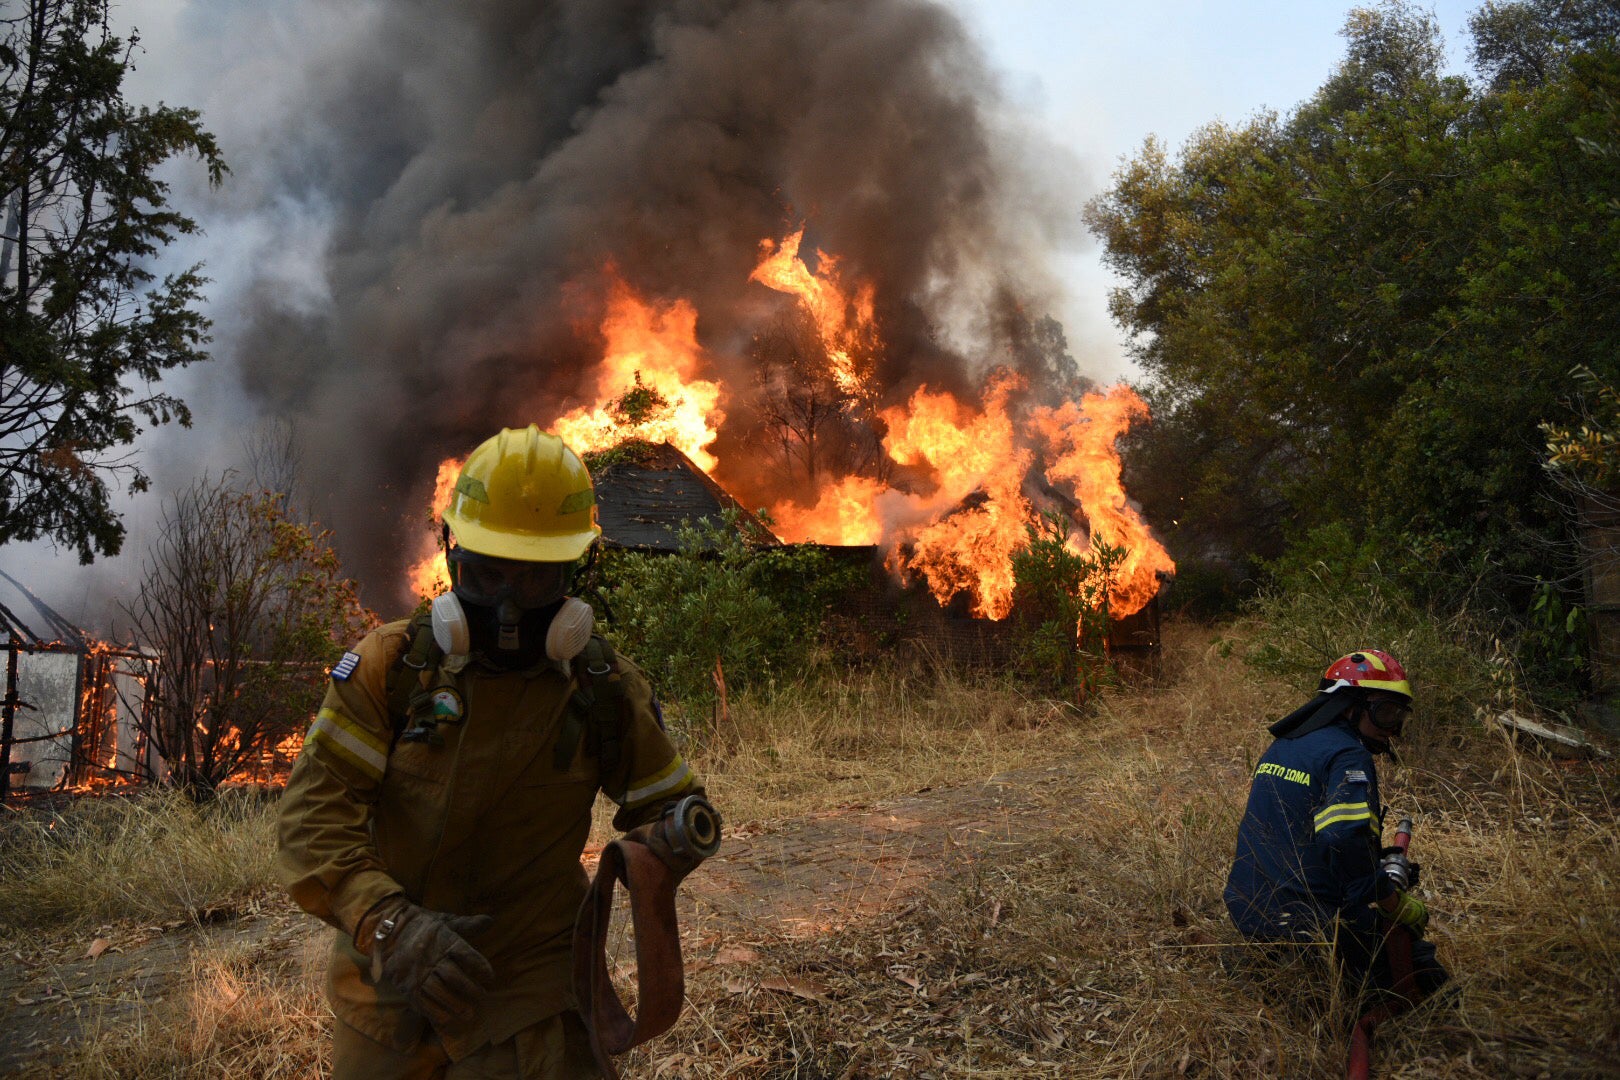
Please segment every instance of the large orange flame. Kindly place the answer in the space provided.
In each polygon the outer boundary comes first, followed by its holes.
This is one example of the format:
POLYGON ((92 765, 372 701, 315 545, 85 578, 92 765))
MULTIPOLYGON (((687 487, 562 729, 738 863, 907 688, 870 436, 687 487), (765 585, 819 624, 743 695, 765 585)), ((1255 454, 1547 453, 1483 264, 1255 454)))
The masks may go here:
POLYGON ((814 321, 828 358, 830 375, 841 390, 855 396, 865 391, 872 377, 871 362, 875 340, 875 290, 871 283, 860 284, 852 295, 842 286, 836 257, 816 251, 818 273, 812 273, 799 254, 804 232, 803 227, 776 244, 768 239, 761 243, 762 258, 750 278, 780 292, 796 296, 814 321))
POLYGON ((884 539, 884 527, 877 503, 891 490, 877 479, 851 474, 823 488, 816 503, 808 508, 789 502, 778 503, 771 511, 774 532, 789 543, 808 542, 841 545, 876 545, 884 539))
POLYGON ((896 549, 890 563, 923 575, 942 604, 961 592, 971 593, 973 613, 996 620, 1010 612, 1013 588, 1011 555, 1027 541, 1024 525, 1033 513, 1020 488, 1034 458, 1030 450, 1018 447, 1007 405, 1008 394, 1022 387, 1022 379, 1004 374, 991 379, 982 413, 974 413, 948 394, 919 389, 905 408, 892 408, 882 413, 889 429, 884 446, 896 464, 929 467, 938 484, 933 494, 917 507, 929 520, 904 532, 905 545, 896 549))
POLYGON ((698 377, 707 360, 696 338, 697 310, 684 299, 661 305, 644 301, 617 275, 610 275, 607 311, 600 329, 606 340, 606 353, 597 371, 595 406, 577 408, 557 419, 550 428, 578 453, 611 448, 629 437, 672 444, 708 473, 719 463, 706 448, 716 439, 725 414, 718 409, 723 394, 718 383, 698 377), (663 403, 629 413, 612 405, 637 390, 653 392, 645 400, 661 399, 663 403))
POLYGON ((1079 404, 1068 402, 1058 408, 1037 408, 1031 421, 1055 459, 1046 471, 1049 480, 1070 482, 1092 536, 1108 544, 1125 548, 1127 553, 1110 589, 1110 611, 1123 617, 1144 608, 1160 588, 1159 572, 1174 573, 1174 562, 1129 502, 1121 482, 1121 460, 1115 443, 1134 421, 1148 418, 1148 405, 1133 391, 1122 383, 1103 394, 1087 393, 1079 404))
MULTIPOLYGON (((1014 592, 1013 557, 1025 544, 1038 512, 1028 490, 1038 456, 1049 462, 1045 480, 1068 488, 1079 508, 1074 517, 1086 535, 1128 550, 1110 588, 1110 611, 1116 618, 1132 614, 1150 602, 1173 563, 1125 497, 1115 442, 1133 422, 1147 417, 1147 406, 1124 385, 1053 409, 1014 406, 1023 379, 1003 371, 987 380, 979 406, 925 385, 903 405, 862 414, 880 423, 893 481, 866 475, 824 477, 807 498, 781 500, 770 508, 777 533, 790 542, 884 546, 893 571, 922 578, 942 605, 965 593, 976 615, 996 619, 1008 617, 1014 592)), ((697 310, 686 300, 655 302, 640 298, 610 267, 602 332, 607 348, 595 374, 595 404, 572 409, 549 426, 578 453, 610 448, 629 438, 669 442, 710 474, 719 463, 709 450, 725 420, 715 360, 696 341, 697 310)), ((766 240, 751 279, 797 298, 814 324, 830 366, 826 373, 851 399, 848 409, 869 410, 881 389, 873 383, 879 346, 871 284, 842 281, 836 257, 817 251, 815 273, 800 257, 803 228, 778 242, 766 240)), ((434 549, 411 570, 413 587, 425 597, 448 588, 441 555, 434 549)), ((450 458, 441 465, 434 500, 435 514, 443 510, 461 463, 450 458)), ((728 461, 728 470, 763 466, 728 461)), ((1070 544, 1080 552, 1085 539, 1077 536, 1070 544)))
POLYGON ((440 526, 465 459, 452 457, 442 461, 438 467, 430 510, 432 533, 430 550, 411 566, 407 578, 414 596, 429 599, 450 589, 448 569, 440 549, 440 526))

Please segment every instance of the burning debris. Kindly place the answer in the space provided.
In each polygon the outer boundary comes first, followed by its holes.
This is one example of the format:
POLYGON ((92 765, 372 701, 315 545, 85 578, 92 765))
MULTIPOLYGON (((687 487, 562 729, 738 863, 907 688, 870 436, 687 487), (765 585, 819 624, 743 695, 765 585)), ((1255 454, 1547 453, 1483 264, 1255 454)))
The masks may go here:
POLYGON ((150 701, 147 690, 158 673, 157 658, 147 652, 95 639, 58 614, 12 576, 0 570, 0 580, 7 586, 0 601, 0 650, 4 650, 3 697, 0 701, 0 802, 12 791, 71 790, 84 791, 162 775, 163 764, 147 736, 150 701))

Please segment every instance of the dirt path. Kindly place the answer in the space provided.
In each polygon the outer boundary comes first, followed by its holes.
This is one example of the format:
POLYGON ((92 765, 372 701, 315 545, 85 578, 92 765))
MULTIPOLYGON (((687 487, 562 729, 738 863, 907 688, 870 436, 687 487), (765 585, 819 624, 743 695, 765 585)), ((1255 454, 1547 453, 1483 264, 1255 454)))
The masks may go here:
MULTIPOLYGON (((688 959, 699 961, 726 941, 810 934, 902 907, 933 879, 987 854, 1045 818, 1046 792, 1067 780, 1065 769, 1053 766, 995 777, 983 783, 930 790, 878 804, 852 806, 731 831, 722 850, 682 890, 683 923, 697 939, 688 942, 688 959)), ((49 1075, 49 1061, 88 1034, 140 1023, 151 1008, 189 984, 202 953, 225 949, 259 964, 305 964, 314 939, 329 933, 279 897, 264 896, 238 910, 203 912, 207 926, 188 921, 165 926, 109 928, 103 934, 36 946, 15 945, 0 957, 0 1075, 49 1075)))
POLYGON ((729 838, 721 852, 684 886, 687 902, 722 927, 794 933, 822 931, 877 912, 894 910, 948 867, 976 858, 1045 814, 1040 792, 1064 781, 1063 769, 1052 767, 995 777, 985 783, 930 790, 880 804, 841 808, 779 823, 759 832, 743 830, 729 838))

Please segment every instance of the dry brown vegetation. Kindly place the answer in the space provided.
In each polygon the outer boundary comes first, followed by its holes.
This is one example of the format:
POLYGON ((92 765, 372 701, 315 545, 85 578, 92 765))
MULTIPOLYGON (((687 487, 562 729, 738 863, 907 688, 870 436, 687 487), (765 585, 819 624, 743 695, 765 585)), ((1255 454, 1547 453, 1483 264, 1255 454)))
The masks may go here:
MULTIPOLYGON (((1026 787, 1041 826, 940 856, 926 891, 898 899, 888 911, 809 937, 764 924, 743 934, 690 923, 690 1010, 672 1033, 626 1059, 628 1075, 678 1077, 885 1077, 1333 1076, 1342 1073, 1350 1006, 1311 982, 1252 963, 1233 976, 1222 964, 1236 943, 1218 898, 1252 761, 1266 744, 1261 721, 1296 703, 1298 689, 1258 676, 1195 626, 1173 632, 1160 686, 1115 691, 1078 713, 1023 694, 1017 686, 871 671, 781 696, 773 703, 732 701, 732 727, 692 751, 734 830, 833 806, 1060 765, 1068 782, 1026 787)), ((1386 802, 1418 819, 1414 848, 1435 917, 1431 931, 1462 992, 1454 1006, 1427 1006, 1381 1028, 1376 1058, 1381 1076, 1620 1076, 1620 859, 1613 760, 1553 760, 1472 727, 1431 731, 1386 778, 1386 802)), ((319 998, 325 933, 296 950, 213 944, 198 952, 175 993, 93 1033, 62 1067, 77 1076, 307 1076, 319 1068, 326 1012, 319 998)), ((12 889, 43 895, 32 848, 7 847, 0 912, 13 912, 12 889)), ((270 830, 262 808, 238 820, 248 867, 261 866, 270 830)), ((198 886, 151 901, 145 884, 121 892, 170 910, 208 905, 198 886)), ((216 878, 217 902, 264 888, 251 872, 216 878)), ((50 920, 87 926, 112 917, 110 900, 77 917, 64 899, 50 920)), ((200 883, 205 876, 170 863, 164 876, 200 883)), ((4 915, 8 940, 22 935, 15 915, 4 915)), ((148 905, 121 917, 152 919, 148 905)), ((144 873, 131 861, 113 874, 144 873)))
POLYGON ((0 820, 0 855, 6 870, 0 881, 0 932, 15 929, 75 930, 114 920, 155 922, 208 917, 208 911, 268 888, 274 843, 269 814, 270 800, 241 790, 201 807, 173 790, 153 790, 131 795, 84 798, 64 807, 9 814, 0 820))

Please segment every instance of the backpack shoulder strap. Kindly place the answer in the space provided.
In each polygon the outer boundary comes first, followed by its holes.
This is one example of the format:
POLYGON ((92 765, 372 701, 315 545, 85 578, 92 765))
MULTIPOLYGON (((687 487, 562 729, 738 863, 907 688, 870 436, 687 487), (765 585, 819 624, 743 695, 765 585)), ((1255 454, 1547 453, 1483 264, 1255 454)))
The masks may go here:
POLYGON ((398 741, 408 722, 431 695, 422 687, 422 673, 436 668, 444 655, 435 638, 430 614, 416 616, 407 627, 407 645, 388 671, 385 684, 388 715, 391 723, 394 743, 398 741))
POLYGON ((559 771, 565 770, 573 758, 584 735, 587 748, 597 756, 600 772, 605 775, 616 771, 621 761, 622 711, 624 697, 617 656, 610 643, 594 634, 574 662, 577 687, 569 703, 569 712, 559 736, 554 764, 559 771))

